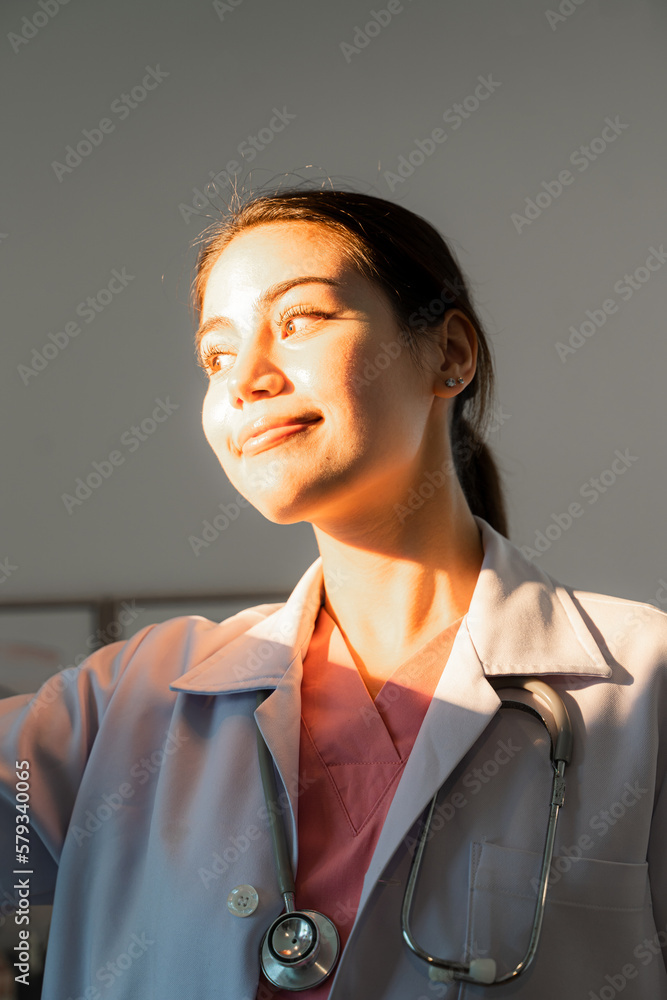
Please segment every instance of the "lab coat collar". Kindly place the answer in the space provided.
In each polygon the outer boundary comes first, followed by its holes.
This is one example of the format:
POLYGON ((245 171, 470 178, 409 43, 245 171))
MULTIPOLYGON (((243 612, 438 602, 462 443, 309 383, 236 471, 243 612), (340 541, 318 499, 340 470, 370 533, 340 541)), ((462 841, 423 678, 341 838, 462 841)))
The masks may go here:
MULTIPOLYGON (((485 676, 561 674, 610 678, 612 671, 584 614, 579 610, 569 590, 525 557, 519 549, 481 517, 473 516, 481 532, 484 555, 479 576, 465 620, 467 634, 485 676)), ((307 568, 285 603, 228 642, 169 685, 172 690, 207 695, 276 688, 294 661, 305 656, 325 591, 321 556, 307 568)))

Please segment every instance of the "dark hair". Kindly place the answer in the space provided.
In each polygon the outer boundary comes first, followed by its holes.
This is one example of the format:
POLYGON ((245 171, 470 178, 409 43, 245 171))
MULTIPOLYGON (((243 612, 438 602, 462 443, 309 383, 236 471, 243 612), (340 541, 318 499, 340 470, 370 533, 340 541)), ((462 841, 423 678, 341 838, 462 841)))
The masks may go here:
POLYGON ((392 304, 405 344, 417 365, 421 364, 420 342, 432 334, 448 309, 457 308, 473 323, 479 340, 475 377, 454 399, 451 418, 450 441, 457 475, 470 509, 504 535, 509 536, 501 476, 484 437, 491 413, 494 390, 494 374, 490 347, 460 267, 445 240, 429 222, 404 207, 375 196, 345 190, 289 188, 278 193, 253 195, 229 208, 226 216, 216 221, 202 234, 192 289, 192 308, 200 314, 207 280, 220 253, 237 234, 253 226, 284 221, 306 221, 321 224, 338 236, 338 241, 358 271, 384 291, 392 304))

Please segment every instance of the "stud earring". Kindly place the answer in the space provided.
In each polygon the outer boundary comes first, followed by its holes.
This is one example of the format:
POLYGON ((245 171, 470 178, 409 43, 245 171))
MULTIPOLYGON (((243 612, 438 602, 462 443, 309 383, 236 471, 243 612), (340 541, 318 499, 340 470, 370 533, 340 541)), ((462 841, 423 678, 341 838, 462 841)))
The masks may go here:
POLYGON ((453 387, 457 384, 456 383, 455 379, 451 378, 449 378, 445 381, 445 385, 449 387, 453 387))
POLYGON ((458 380, 459 383, 463 384, 465 383, 465 379, 461 377, 459 377, 458 380))

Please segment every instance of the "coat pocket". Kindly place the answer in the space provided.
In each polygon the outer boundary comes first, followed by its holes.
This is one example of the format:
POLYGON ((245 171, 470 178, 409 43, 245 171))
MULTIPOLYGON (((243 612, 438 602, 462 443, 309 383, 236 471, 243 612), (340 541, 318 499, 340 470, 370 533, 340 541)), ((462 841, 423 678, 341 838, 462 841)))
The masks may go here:
MULTIPOLYGON (((612 996, 623 990, 624 1000, 667 997, 667 979, 662 955, 647 949, 643 942, 657 940, 651 907, 647 864, 614 863, 591 858, 554 857, 538 951, 532 965, 511 983, 494 988, 494 997, 538 997, 545 1000, 577 995, 583 998, 612 996)), ((495 959, 499 976, 510 972, 523 959, 530 940, 542 858, 539 854, 511 849, 487 842, 475 842, 471 846, 467 947, 471 955, 495 959)), ((483 996, 483 987, 467 986, 461 996, 483 996)))

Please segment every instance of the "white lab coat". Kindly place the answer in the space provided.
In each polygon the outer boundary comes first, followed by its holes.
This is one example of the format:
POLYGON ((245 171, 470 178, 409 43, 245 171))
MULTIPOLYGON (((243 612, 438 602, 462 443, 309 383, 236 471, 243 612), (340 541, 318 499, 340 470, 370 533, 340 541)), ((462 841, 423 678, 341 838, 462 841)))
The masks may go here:
MULTIPOLYGON (((551 773, 545 729, 529 714, 503 709, 487 677, 528 674, 542 677, 562 694, 573 722, 574 750, 556 840, 556 854, 539 952, 531 968, 511 985, 494 987, 489 995, 537 1000, 667 998, 664 944, 667 940, 667 710, 667 615, 650 605, 569 589, 551 578, 480 517, 475 519, 482 532, 485 560, 469 607, 399 783, 365 880, 356 920, 333 982, 329 1000, 423 1000, 485 996, 484 987, 430 984, 425 968, 402 943, 399 915, 418 819, 437 788, 445 783, 417 890, 413 922, 420 943, 444 957, 491 956, 502 973, 521 958, 527 945, 550 797, 551 773)), ((298 863, 296 829, 300 789, 298 763, 302 664, 321 600, 322 564, 319 558, 308 568, 284 605, 262 605, 215 624, 197 615, 170 619, 95 652, 78 668, 50 679, 35 696, 20 695, 0 701, 0 915, 8 920, 18 878, 29 878, 31 903, 54 902, 42 1000, 108 1000, 122 998, 254 1000, 258 983, 258 949, 264 931, 281 910, 256 754, 255 715, 286 790, 281 800, 295 868, 298 863), (30 763, 31 876, 14 875, 15 761, 30 763), (250 917, 238 918, 226 907, 229 890, 247 882, 257 889, 260 905, 250 917), (275 690, 256 712, 256 690, 275 690)))

